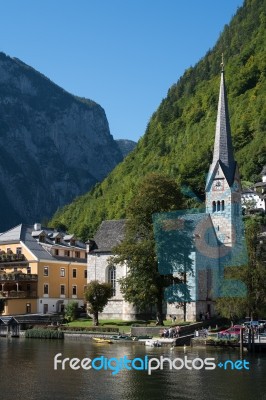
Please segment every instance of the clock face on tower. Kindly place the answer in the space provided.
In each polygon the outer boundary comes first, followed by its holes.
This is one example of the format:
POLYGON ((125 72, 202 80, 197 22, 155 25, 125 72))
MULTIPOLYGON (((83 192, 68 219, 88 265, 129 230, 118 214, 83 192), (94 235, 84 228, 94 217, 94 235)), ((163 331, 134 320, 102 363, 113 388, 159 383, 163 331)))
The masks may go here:
POLYGON ((222 191, 223 189, 223 180, 221 179, 216 179, 215 181, 214 179, 213 186, 213 190, 218 191, 222 191))

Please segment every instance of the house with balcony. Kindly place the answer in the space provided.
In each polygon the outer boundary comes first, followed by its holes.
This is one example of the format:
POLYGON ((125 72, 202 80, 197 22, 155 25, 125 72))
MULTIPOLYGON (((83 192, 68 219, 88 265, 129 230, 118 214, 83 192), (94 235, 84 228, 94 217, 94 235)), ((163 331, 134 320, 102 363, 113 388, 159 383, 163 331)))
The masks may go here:
POLYGON ((87 284, 87 274, 86 245, 74 236, 63 232, 43 227, 38 223, 31 225, 21 224, 5 232, 0 234, 0 315, 15 315, 29 313, 61 313, 69 301, 77 301, 80 307, 84 307, 84 290, 87 284))

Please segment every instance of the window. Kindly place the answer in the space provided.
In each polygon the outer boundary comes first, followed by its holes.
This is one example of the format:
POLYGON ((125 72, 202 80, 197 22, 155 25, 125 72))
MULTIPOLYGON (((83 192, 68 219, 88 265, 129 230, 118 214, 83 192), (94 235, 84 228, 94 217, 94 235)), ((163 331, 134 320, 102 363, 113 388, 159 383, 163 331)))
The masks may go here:
POLYGON ((68 257, 70 256, 70 251, 69 250, 65 250, 64 253, 65 256, 68 257))
POLYGON ((239 204, 235 201, 234 200, 233 207, 234 215, 238 215, 239 213, 239 204))
POLYGON ((48 276, 49 274, 49 270, 48 266, 45 266, 44 269, 44 276, 48 276))
POLYGON ((61 295, 65 295, 65 285, 60 285, 60 293, 61 295))
POLYGON ((60 237, 56 237, 55 239, 55 243, 58 244, 60 244, 60 237))
POLYGON ((218 201, 217 204, 217 211, 220 211, 220 201, 218 201))
POLYGON ((61 268, 60 271, 60 277, 65 277, 65 268, 61 268))
POLYGON ((84 272, 84 278, 87 279, 87 269, 85 269, 84 272))
POLYGON ((48 284, 44 284, 44 295, 48 295, 49 293, 49 285, 48 284))
POLYGON ((212 203, 212 212, 216 212, 216 203, 214 200, 212 203))
POLYGON ((80 252, 78 251, 75 252, 75 257, 78 258, 80 258, 80 252))
POLYGON ((59 254, 59 250, 57 249, 54 250, 54 255, 58 256, 59 254))
POLYGON ((27 267, 27 274, 31 274, 31 267, 27 267))
POLYGON ((114 297, 116 294, 116 267, 114 266, 110 266, 108 270, 108 283, 110 283, 112 288, 112 293, 114 297))
POLYGON ((16 254, 18 255, 22 254, 22 248, 21 247, 17 247, 16 250, 16 254))
POLYGON ((224 211, 225 207, 225 203, 223 199, 222 201, 222 211, 224 211))
POLYGON ((40 242, 44 243, 45 241, 45 235, 40 235, 39 238, 39 242, 40 242))
POLYGON ((31 303, 26 303, 26 313, 31 313, 31 303))
POLYGON ((72 287, 72 295, 76 296, 77 294, 77 287, 78 286, 74 285, 72 287))
POLYGON ((77 271, 78 270, 74 269, 72 271, 72 277, 75 278, 77 277, 77 271))

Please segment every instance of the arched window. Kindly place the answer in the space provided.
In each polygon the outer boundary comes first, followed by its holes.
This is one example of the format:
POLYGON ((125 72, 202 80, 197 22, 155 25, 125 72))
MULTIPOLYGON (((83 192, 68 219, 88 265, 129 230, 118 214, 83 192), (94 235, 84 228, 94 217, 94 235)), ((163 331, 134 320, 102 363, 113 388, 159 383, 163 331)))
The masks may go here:
POLYGON ((225 208, 225 204, 223 199, 222 201, 222 210, 223 212, 225 208))
POLYGON ((220 201, 218 201, 217 204, 217 211, 220 211, 220 201))
POLYGON ((112 288, 112 293, 114 297, 116 294, 116 267, 114 266, 110 266, 108 269, 108 283, 110 283, 112 288))
POLYGON ((212 212, 216 212, 216 203, 214 200, 212 203, 212 212))

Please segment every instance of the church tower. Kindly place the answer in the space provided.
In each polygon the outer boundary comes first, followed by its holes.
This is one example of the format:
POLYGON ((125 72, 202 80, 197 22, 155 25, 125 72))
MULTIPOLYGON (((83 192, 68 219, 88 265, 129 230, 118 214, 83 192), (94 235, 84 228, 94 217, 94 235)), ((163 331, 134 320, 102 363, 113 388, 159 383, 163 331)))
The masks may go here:
POLYGON ((210 166, 206 184, 206 213, 210 214, 218 239, 221 245, 232 248, 240 240, 241 232, 240 224, 241 218, 241 187, 238 167, 234 158, 229 117, 226 91, 224 73, 223 61, 222 63, 219 98, 216 125, 215 139, 212 164, 210 166))

